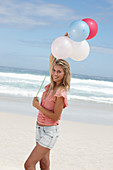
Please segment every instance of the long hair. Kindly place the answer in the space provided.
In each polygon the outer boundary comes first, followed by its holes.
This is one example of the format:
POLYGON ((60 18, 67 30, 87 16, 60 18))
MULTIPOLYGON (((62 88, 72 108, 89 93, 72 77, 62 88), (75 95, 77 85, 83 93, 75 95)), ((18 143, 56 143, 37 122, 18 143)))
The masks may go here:
MULTIPOLYGON (((60 67, 62 68, 64 72, 64 76, 61 82, 58 86, 58 87, 62 87, 63 88, 67 91, 71 90, 70 89, 70 85, 71 77, 70 67, 68 62, 62 59, 58 59, 58 61, 57 59, 53 65, 52 70, 53 73, 54 67, 56 65, 62 66, 60 67)), ((51 90, 53 90, 53 96, 55 92, 54 89, 54 88, 56 84, 57 83, 53 81, 53 79, 52 72, 50 76, 50 81, 51 83, 49 88, 46 94, 46 97, 50 91, 51 90)))

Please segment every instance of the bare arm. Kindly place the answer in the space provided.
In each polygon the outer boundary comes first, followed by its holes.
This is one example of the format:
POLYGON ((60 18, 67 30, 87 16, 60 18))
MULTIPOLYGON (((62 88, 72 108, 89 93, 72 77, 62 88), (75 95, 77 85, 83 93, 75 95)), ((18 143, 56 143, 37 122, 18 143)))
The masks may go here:
POLYGON ((64 103, 63 97, 57 97, 55 104, 54 111, 53 112, 46 109, 40 105, 38 101, 35 100, 35 97, 33 101, 33 106, 42 112, 44 115, 53 120, 56 121, 59 119, 62 112, 63 107, 64 103))
POLYGON ((49 72, 51 76, 51 74, 53 65, 56 60, 56 57, 55 59, 52 53, 51 54, 49 58, 49 72), (54 62, 53 60, 54 58, 54 62))

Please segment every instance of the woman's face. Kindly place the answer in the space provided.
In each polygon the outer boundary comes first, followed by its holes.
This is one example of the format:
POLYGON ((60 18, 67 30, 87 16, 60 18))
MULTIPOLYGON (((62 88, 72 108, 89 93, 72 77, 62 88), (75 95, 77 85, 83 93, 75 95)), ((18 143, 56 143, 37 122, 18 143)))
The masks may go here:
POLYGON ((55 65, 52 72, 53 81, 56 82, 57 85, 60 84, 64 76, 64 71, 60 65, 55 65))

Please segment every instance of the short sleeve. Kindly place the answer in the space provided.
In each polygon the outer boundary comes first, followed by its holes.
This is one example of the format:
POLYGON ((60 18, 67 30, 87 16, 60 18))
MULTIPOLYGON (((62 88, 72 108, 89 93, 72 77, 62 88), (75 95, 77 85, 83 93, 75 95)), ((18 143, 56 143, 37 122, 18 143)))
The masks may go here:
POLYGON ((63 108, 67 107, 68 106, 67 95, 66 90, 65 89, 61 89, 59 87, 54 96, 57 97, 63 97, 64 99, 64 104, 63 108))

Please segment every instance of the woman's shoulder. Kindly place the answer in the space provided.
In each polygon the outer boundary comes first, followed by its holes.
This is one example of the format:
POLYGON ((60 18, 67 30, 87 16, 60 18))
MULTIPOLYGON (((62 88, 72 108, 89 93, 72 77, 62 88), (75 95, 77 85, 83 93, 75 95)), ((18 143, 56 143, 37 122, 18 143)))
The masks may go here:
POLYGON ((58 87, 57 91, 56 91, 55 95, 56 99, 58 97, 63 97, 64 100, 64 104, 63 108, 67 107, 68 105, 67 96, 67 92, 65 88, 63 87, 58 87))
POLYGON ((66 88, 62 86, 59 86, 57 90, 63 92, 61 91, 65 91, 66 93, 66 88))
POLYGON ((65 88, 61 86, 59 87, 58 87, 55 93, 55 96, 59 97, 63 96, 61 97, 67 98, 67 92, 65 88))

